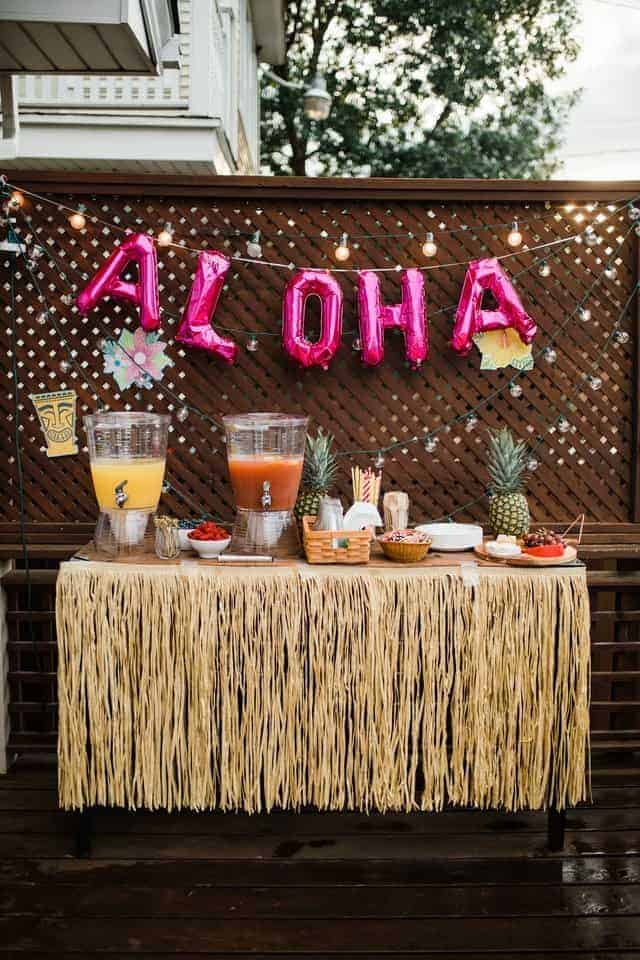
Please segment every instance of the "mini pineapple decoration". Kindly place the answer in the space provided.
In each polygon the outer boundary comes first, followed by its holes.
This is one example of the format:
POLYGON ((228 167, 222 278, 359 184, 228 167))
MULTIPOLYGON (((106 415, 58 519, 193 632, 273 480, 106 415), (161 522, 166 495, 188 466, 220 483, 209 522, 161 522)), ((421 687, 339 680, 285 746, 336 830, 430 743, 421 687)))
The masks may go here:
POLYGON ((295 516, 300 524, 304 515, 317 515, 320 498, 328 493, 333 485, 337 471, 337 463, 336 458, 331 448, 335 438, 330 434, 323 433, 322 428, 318 428, 318 432, 316 436, 307 435, 301 489, 295 507, 295 516))
POLYGON ((500 534, 521 537, 528 531, 530 524, 530 513, 525 492, 528 479, 526 472, 527 447, 523 440, 516 441, 508 428, 489 431, 488 471, 491 483, 489 514, 489 522, 495 536, 500 534))

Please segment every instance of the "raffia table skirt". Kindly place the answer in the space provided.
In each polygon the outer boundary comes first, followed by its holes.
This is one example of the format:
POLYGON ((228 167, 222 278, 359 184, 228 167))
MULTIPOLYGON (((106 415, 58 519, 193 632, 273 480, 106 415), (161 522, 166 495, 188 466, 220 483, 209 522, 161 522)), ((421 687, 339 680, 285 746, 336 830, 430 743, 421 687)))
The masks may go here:
POLYGON ((588 796, 590 643, 587 582, 583 569, 526 570, 481 568, 469 579, 457 568, 313 568, 300 564, 270 568, 230 568, 199 565, 136 565, 70 562, 62 565, 58 580, 56 614, 59 655, 59 802, 67 809, 106 804, 134 808, 260 810, 311 805, 321 809, 438 810, 446 803, 510 809, 572 806, 588 796))

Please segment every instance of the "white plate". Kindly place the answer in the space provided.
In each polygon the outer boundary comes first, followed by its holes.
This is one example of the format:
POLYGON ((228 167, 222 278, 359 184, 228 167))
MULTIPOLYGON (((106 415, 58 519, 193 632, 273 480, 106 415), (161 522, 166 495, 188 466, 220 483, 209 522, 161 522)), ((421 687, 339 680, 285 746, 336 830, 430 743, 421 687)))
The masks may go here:
POLYGON ((453 523, 434 523, 420 525, 415 528, 419 531, 426 534, 431 540, 431 551, 454 552, 473 549, 483 543, 483 534, 482 527, 478 525, 453 523))

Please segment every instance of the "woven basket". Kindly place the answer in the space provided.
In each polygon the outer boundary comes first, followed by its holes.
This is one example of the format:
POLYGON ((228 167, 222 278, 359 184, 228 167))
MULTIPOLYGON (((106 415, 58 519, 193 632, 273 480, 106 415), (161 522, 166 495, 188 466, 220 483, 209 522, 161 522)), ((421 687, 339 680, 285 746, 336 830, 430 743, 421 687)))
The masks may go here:
POLYGON ((316 520, 316 516, 304 516, 303 521, 303 543, 307 561, 311 564, 365 564, 370 560, 371 530, 353 531, 313 531, 313 526, 316 520), (333 543, 339 541, 347 546, 334 547, 333 543))
POLYGON ((394 561, 408 563, 421 561, 425 558, 429 550, 430 542, 422 543, 416 543, 397 541, 390 541, 378 540, 379 543, 386 557, 394 561))

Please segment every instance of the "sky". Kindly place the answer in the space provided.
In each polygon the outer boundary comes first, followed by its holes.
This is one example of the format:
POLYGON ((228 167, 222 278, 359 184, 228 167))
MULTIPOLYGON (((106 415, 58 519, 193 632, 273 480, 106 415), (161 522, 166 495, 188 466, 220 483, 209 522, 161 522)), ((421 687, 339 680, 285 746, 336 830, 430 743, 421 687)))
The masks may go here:
POLYGON ((582 97, 571 114, 563 147, 560 151, 561 166, 554 176, 561 179, 627 179, 640 180, 640 0, 581 0, 583 21, 578 31, 582 50, 575 63, 571 65, 562 86, 568 89, 583 88, 582 97))

